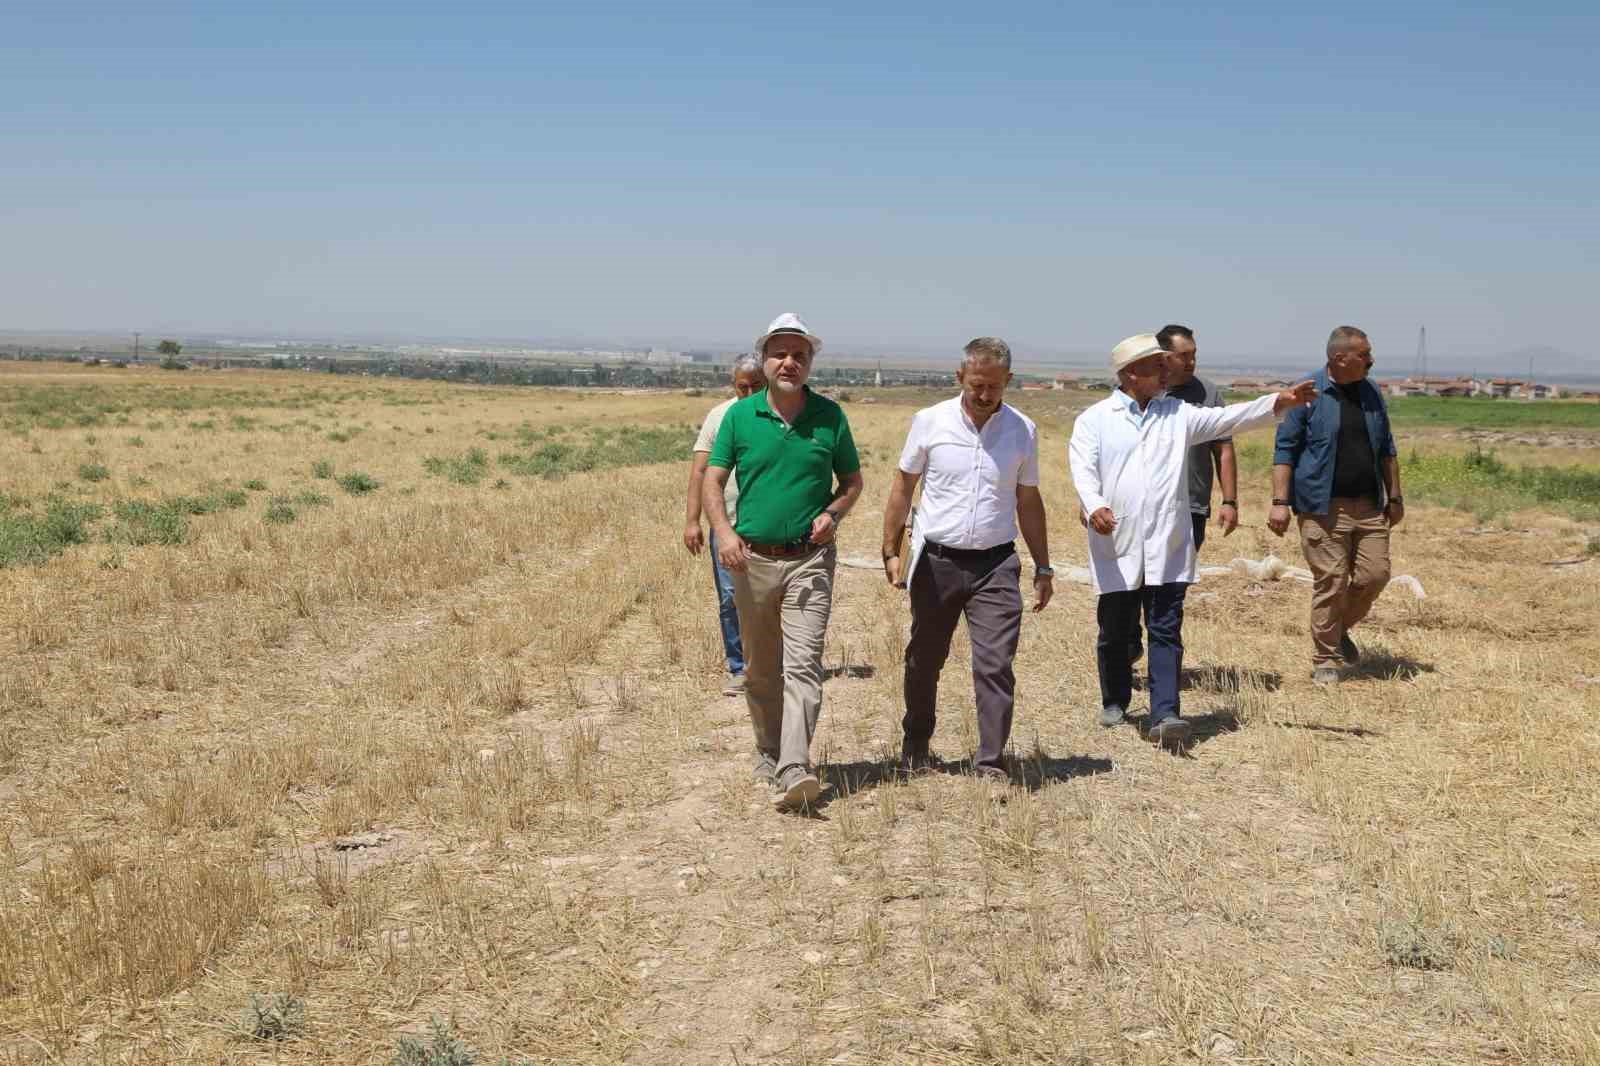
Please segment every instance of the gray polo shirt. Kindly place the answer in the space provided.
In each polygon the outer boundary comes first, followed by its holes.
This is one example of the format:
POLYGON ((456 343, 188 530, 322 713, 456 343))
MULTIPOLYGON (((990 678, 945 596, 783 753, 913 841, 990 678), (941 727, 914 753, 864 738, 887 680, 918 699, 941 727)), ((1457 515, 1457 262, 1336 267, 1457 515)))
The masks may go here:
MULTIPOLYGON (((1187 459, 1187 476, 1192 514, 1209 516, 1213 482, 1214 467, 1212 453, 1213 443, 1231 442, 1231 436, 1212 442, 1201 443, 1190 448, 1187 459)), ((1196 376, 1184 385, 1168 389, 1166 394, 1193 405, 1205 407, 1224 407, 1221 393, 1213 383, 1196 376)))

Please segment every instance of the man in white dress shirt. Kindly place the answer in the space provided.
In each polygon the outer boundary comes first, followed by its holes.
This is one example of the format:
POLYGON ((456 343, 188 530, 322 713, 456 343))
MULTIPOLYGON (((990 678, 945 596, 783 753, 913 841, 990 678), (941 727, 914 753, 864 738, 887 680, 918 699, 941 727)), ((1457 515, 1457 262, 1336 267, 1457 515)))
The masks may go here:
POLYGON ((1141 334, 1123 340, 1112 352, 1111 365, 1120 385, 1110 396, 1081 413, 1074 426, 1068 453, 1074 485, 1088 519, 1090 568, 1098 600, 1097 662, 1102 694, 1101 725, 1111 727, 1123 721, 1131 697, 1132 669, 1127 650, 1141 609, 1149 636, 1148 663, 1151 699, 1146 735, 1162 746, 1182 746, 1190 727, 1180 716, 1179 681, 1182 664, 1182 613, 1187 586, 1196 579, 1195 553, 1186 468, 1189 447, 1267 424, 1291 408, 1310 402, 1316 393, 1310 380, 1253 401, 1216 408, 1194 406, 1164 395, 1168 370, 1167 355, 1153 335, 1141 334))
POLYGON ((961 394, 915 414, 885 511, 883 553, 886 576, 893 585, 910 587, 912 630, 905 656, 902 766, 908 773, 930 768, 936 763, 928 748, 934 731, 938 680, 958 621, 965 615, 970 636, 979 740, 974 766, 978 776, 1001 782, 1010 780, 1003 759, 1013 719, 1015 684, 1013 661, 1019 639, 1023 605, 1019 584, 1021 563, 1013 544, 1020 530, 1034 562, 1035 612, 1049 603, 1053 590, 1044 506, 1038 487, 1038 444, 1035 423, 1002 401, 1012 375, 1010 347, 996 337, 971 340, 956 375, 961 394), (898 556, 900 537, 919 478, 924 490, 907 561, 898 556))

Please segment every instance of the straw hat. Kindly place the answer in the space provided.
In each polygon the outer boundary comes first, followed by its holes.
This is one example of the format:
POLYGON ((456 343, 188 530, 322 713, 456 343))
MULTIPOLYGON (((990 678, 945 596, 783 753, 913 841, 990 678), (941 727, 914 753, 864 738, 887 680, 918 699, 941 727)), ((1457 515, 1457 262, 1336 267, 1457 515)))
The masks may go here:
POLYGON ((1166 353, 1154 334, 1140 334, 1126 338, 1114 347, 1111 354, 1110 366, 1113 372, 1118 372, 1133 363, 1148 356, 1166 353))
POLYGON ((775 335, 793 334, 806 338, 810 343, 813 357, 820 352, 822 345, 821 339, 811 332, 796 312, 785 312, 776 317, 770 324, 765 332, 755 342, 755 353, 764 354, 764 347, 767 341, 775 335))

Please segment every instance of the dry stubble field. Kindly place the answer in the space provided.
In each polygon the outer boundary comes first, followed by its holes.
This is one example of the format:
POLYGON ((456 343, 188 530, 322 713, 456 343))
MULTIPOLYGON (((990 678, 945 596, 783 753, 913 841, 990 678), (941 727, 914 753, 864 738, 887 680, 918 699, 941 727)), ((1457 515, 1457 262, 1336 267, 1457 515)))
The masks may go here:
MULTIPOLYGON (((904 603, 873 571, 841 567, 826 662, 832 669, 817 750, 835 790, 814 819, 774 814, 750 780, 744 708, 722 696, 709 564, 682 551, 680 465, 623 466, 546 481, 531 457, 551 439, 584 441, 593 427, 687 428, 715 398, 492 389, 289 374, 168 373, 0 366, 7 460, 0 486, 11 514, 63 499, 105 506, 80 543, 41 563, 0 568, 0 1059, 7 1062, 386 1063, 436 1015, 488 1063, 1600 1062, 1600 683, 1600 561, 1580 562, 1593 528, 1547 512, 1482 518, 1417 502, 1394 543, 1395 570, 1421 579, 1427 600, 1391 589, 1365 632, 1373 660, 1335 692, 1309 685, 1306 586, 1209 578, 1190 595, 1185 709, 1202 727, 1186 758, 1096 726, 1092 596, 1067 583, 1046 613, 1027 616, 1018 665, 1017 774, 1007 802, 960 773, 894 779, 904 603), (250 995, 294 997, 278 1041, 240 1032, 250 995), (117 501, 179 498, 177 509, 112 511, 117 501)), ((866 458, 867 494, 842 533, 844 556, 876 557, 878 513, 912 406, 887 400, 848 407, 866 458)), ((1042 424, 1056 565, 1084 561, 1064 459, 1071 403, 1028 396, 1042 424)), ((1298 551, 1263 528, 1266 483, 1257 458, 1242 487, 1246 527, 1205 547, 1202 563, 1298 551)), ((961 636, 943 685, 940 751, 959 759, 974 742, 961 636)))

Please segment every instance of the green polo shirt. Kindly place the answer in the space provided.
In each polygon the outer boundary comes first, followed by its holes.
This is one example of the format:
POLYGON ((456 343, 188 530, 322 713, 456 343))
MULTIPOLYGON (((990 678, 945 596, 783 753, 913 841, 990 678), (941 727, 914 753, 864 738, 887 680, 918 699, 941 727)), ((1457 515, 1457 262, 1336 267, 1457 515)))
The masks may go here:
POLYGON ((859 472, 860 462, 846 417, 840 405, 805 388, 806 404, 793 425, 787 425, 771 408, 764 390, 735 403, 725 414, 707 465, 736 471, 740 493, 735 531, 748 542, 779 544, 802 540, 809 532, 812 521, 834 499, 835 479, 859 472))

